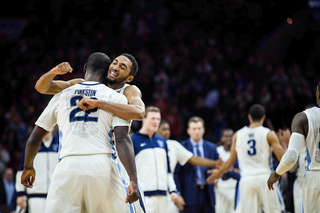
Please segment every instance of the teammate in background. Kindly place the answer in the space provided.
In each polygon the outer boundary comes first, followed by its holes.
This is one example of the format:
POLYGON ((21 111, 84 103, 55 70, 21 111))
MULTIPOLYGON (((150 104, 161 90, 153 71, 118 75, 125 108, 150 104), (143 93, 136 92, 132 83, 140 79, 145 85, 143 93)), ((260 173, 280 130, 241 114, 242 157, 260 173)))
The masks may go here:
POLYGON ((23 209, 27 208, 29 213, 44 213, 46 199, 53 172, 58 163, 58 155, 59 141, 58 137, 54 136, 51 130, 43 139, 38 153, 34 160, 34 167, 37 172, 37 178, 34 183, 34 188, 30 189, 21 184, 21 176, 23 171, 25 147, 22 152, 18 173, 17 171, 16 176, 16 181, 15 186, 17 193, 17 198, 16 200, 17 204, 17 208, 16 212, 20 212, 19 208, 23 209))
POLYGON ((35 171, 33 166, 33 162, 41 144, 42 139, 58 122, 60 134, 60 146, 59 157, 61 160, 54 172, 48 194, 46 204, 46 208, 45 212, 126 212, 130 211, 129 203, 138 200, 138 189, 134 154, 131 140, 128 134, 129 130, 130 122, 119 118, 100 109, 96 109, 83 111, 77 107, 77 103, 85 96, 103 101, 126 104, 127 100, 124 96, 107 87, 101 83, 104 79, 104 75, 108 68, 111 59, 104 53, 94 53, 89 56, 85 69, 85 82, 80 83, 62 91, 53 97, 46 108, 38 119, 35 127, 28 140, 25 151, 25 157, 24 170, 21 179, 22 184, 32 189, 35 178, 35 171), (111 139, 112 135, 111 127, 114 127, 114 133, 117 143, 119 156, 125 167, 130 178, 130 184, 126 193, 125 187, 118 172, 118 165, 114 160, 116 155, 114 147, 114 143, 111 139))
MULTIPOLYGON (((237 183, 240 179, 240 170, 234 167, 231 171, 227 172, 226 176, 218 180, 216 189, 215 190, 216 200, 216 204, 215 206, 216 212, 230 213, 234 212, 235 196, 236 189, 237 183)), ((230 151, 232 143, 232 137, 234 133, 235 132, 231 129, 224 129, 221 136, 220 141, 222 144, 221 146, 217 147, 217 151, 219 155, 223 162, 225 162, 229 159, 230 155, 230 151)))
POLYGON ((261 212, 262 210, 266 213, 280 212, 284 210, 283 200, 277 187, 275 191, 269 191, 265 183, 271 171, 270 165, 271 153, 271 147, 279 162, 285 151, 281 145, 275 132, 267 128, 262 126, 266 116, 264 108, 259 104, 255 104, 250 108, 248 116, 250 125, 244 127, 236 132, 233 137, 232 142, 230 157, 223 165, 221 169, 210 171, 211 175, 206 182, 213 183, 231 168, 233 167, 238 157, 239 165, 241 172, 241 179, 239 184, 240 188, 240 202, 236 208, 236 212, 246 213, 250 212, 257 213, 261 212))
MULTIPOLYGON (((160 124, 159 129, 156 133, 164 138, 165 138, 168 146, 168 154, 170 162, 170 167, 171 171, 174 171, 177 164, 178 163, 182 166, 186 164, 187 162, 193 165, 199 166, 214 167, 220 167, 222 164, 221 158, 217 161, 205 158, 197 157, 194 156, 192 152, 191 152, 181 145, 178 141, 168 139, 170 138, 170 126, 168 122, 164 120, 161 120, 160 124)), ((168 202, 168 213, 178 213, 180 209, 182 211, 185 204, 183 197, 179 194, 177 200, 175 203, 171 202, 171 197, 167 196, 169 201, 168 202)))
POLYGON ((145 196, 147 208, 150 213, 162 213, 167 211, 167 191, 169 190, 172 200, 175 202, 177 198, 176 187, 173 179, 173 175, 170 169, 170 165, 166 140, 162 137, 156 134, 156 133, 159 128, 161 117, 159 108, 150 106, 146 108, 146 114, 142 122, 142 126, 140 130, 131 137, 134 145, 134 149, 138 175, 145 196))
MULTIPOLYGON (((121 104, 117 103, 104 103, 103 109, 116 115, 117 116, 127 120, 140 120, 144 117, 145 111, 145 106, 141 98, 142 94, 138 87, 129 84, 134 78, 138 70, 138 64, 134 57, 128 53, 124 53, 119 56, 113 60, 109 67, 107 75, 104 82, 105 82, 107 86, 126 96, 128 100, 128 105, 121 104)), ((73 70, 68 62, 63 62, 52 69, 48 72, 41 76, 39 80, 36 83, 35 89, 39 92, 43 94, 56 94, 64 89, 76 84, 85 81, 82 79, 75 79, 68 81, 53 80, 56 75, 62 75, 69 72, 73 70)), ((89 99, 83 99, 81 103, 83 105, 91 100, 89 99)))
POLYGON ((292 168, 295 164, 301 151, 306 147, 306 156, 307 161, 306 170, 302 184, 303 188, 302 193, 302 212, 309 213, 314 213, 319 212, 320 206, 320 135, 320 108, 319 110, 320 102, 320 83, 318 83, 316 91, 316 96, 317 106, 306 110, 295 115, 292 122, 291 129, 292 133, 290 138, 288 150, 286 151, 275 172, 272 172, 267 182, 269 189, 273 189, 273 184, 279 180, 280 176, 292 168))

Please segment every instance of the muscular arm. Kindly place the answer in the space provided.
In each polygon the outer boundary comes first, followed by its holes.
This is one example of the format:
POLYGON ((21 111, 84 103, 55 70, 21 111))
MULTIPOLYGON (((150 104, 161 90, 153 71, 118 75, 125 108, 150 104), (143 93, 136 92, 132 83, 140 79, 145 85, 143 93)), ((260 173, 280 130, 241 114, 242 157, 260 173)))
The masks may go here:
POLYGON ((137 174, 136 170, 135 157, 133 145, 130 137, 128 133, 128 126, 118 126, 120 127, 115 127, 114 130, 115 137, 117 150, 121 161, 125 168, 130 178, 130 181, 137 182, 137 174))
POLYGON ((39 150, 42 140, 48 132, 42 128, 37 126, 35 126, 35 127, 29 138, 25 148, 25 156, 24 169, 21 176, 21 183, 25 186, 29 188, 33 188, 33 183, 35 179, 35 171, 33 167, 33 162, 35 157, 39 150))
POLYGON ((25 150, 25 157, 24 168, 26 169, 33 167, 33 161, 38 152, 41 145, 43 138, 49 133, 46 130, 36 125, 27 142, 25 150))
POLYGON ((273 150, 274 153, 277 158, 278 162, 279 160, 279 163, 282 157, 285 152, 285 150, 281 145, 279 140, 275 132, 274 131, 270 131, 267 135, 267 139, 268 143, 272 146, 273 150))
POLYGON ((39 80, 36 83, 35 88, 39 93, 44 94, 56 94, 69 87, 76 84, 84 81, 83 79, 77 78, 79 79, 74 79, 67 81, 53 80, 57 74, 64 74, 72 71, 72 69, 69 64, 70 63, 64 62, 63 62, 52 69, 48 72, 41 76, 39 80))
POLYGON ((283 156, 276 170, 277 171, 272 172, 267 182, 268 186, 270 190, 272 189, 273 191, 273 184, 279 180, 280 176, 292 168, 295 164, 301 151, 305 145, 305 138, 307 137, 308 133, 308 122, 306 114, 302 112, 297 114, 296 115, 293 120, 292 123, 291 130, 292 128, 292 134, 290 138, 289 145, 288 149, 283 156))
POLYGON ((134 150, 132 142, 128 132, 129 132, 129 127, 127 126, 119 126, 114 128, 114 132, 115 136, 117 150, 121 161, 125 168, 130 179, 130 182, 127 191, 127 197, 125 200, 126 203, 130 203, 130 204, 138 200, 139 198, 139 193, 137 175, 134 150))
POLYGON ((124 94, 127 97, 128 101, 128 105, 113 103, 107 103, 104 105, 104 109, 116 115, 117 116, 127 120, 142 120, 144 116, 145 112, 145 107, 144 103, 141 98, 142 96, 141 92, 137 86, 132 85, 130 86, 129 86, 125 89, 124 94))
POLYGON ((125 90, 124 95, 127 97, 128 101, 128 105, 124 104, 116 103, 112 103, 96 100, 85 98, 82 99, 78 104, 79 108, 83 110, 89 109, 93 109, 97 107, 104 110, 112 113, 119 117, 124 119, 127 120, 141 120, 144 116, 145 110, 145 106, 141 98, 141 93, 139 89, 135 86, 128 86, 125 90))

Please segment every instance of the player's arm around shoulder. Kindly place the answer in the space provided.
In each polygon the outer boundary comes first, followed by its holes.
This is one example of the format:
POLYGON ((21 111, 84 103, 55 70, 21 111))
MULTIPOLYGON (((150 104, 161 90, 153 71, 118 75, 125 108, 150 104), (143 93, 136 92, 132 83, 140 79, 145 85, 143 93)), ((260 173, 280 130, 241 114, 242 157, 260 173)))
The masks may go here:
POLYGON ((70 80, 69 81, 53 80, 54 79, 56 75, 62 75, 70 72, 71 74, 72 70, 73 70, 68 62, 62 62, 55 67, 53 68, 49 71, 41 76, 36 83, 35 88, 39 93, 44 94, 56 94, 67 88, 76 84, 84 81, 85 80, 79 78, 70 80))
POLYGON ((124 91, 124 95, 127 97, 128 101, 128 104, 134 106, 133 110, 132 108, 132 113, 134 114, 136 119, 133 120, 142 120, 145 114, 145 105, 143 101, 142 100, 142 94, 140 90, 137 86, 133 85, 129 85, 124 91))

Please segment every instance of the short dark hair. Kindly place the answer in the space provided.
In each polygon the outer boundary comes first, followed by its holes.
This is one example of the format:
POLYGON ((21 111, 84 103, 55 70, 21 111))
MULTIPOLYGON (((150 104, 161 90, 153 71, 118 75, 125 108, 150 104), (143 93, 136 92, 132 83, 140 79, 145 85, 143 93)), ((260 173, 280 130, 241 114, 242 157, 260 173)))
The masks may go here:
POLYGON ((265 114, 265 110, 263 106, 259 104, 254 104, 254 105, 250 107, 249 111, 249 115, 250 115, 253 121, 260 121, 265 114))
POLYGON ((130 73, 131 76, 135 76, 137 74, 138 68, 138 64, 136 60, 131 54, 127 53, 124 53, 120 55, 123 56, 129 59, 130 60, 132 64, 131 68, 130 73))
POLYGON ((194 116, 190 118, 187 123, 187 128, 189 128, 189 124, 192 122, 197 123, 198 122, 202 122, 203 126, 204 127, 205 127, 205 123, 203 119, 202 118, 197 116, 194 116))
POLYGON ((164 124, 170 124, 165 120, 161 120, 159 126, 159 127, 164 124))
POLYGON ((108 69, 111 63, 111 60, 109 56, 104 53, 100 52, 95 52, 90 55, 87 60, 87 67, 86 69, 91 71, 94 72, 100 71, 102 70, 104 72, 108 71, 108 69))

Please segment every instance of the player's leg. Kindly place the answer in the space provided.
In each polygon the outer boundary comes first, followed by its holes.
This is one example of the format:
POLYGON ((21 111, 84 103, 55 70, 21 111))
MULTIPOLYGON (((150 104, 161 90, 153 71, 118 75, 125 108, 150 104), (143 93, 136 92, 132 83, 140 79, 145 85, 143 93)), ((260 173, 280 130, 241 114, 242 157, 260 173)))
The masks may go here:
POLYGON ((249 177, 242 177, 239 184, 239 189, 238 193, 240 197, 239 198, 239 204, 237 205, 236 212, 239 213, 258 212, 259 212, 258 197, 256 189, 257 188, 257 184, 255 180, 255 178, 249 177))
POLYGON ((302 212, 307 213, 314 213, 319 212, 320 206, 320 171, 307 171, 303 180, 302 203, 303 208, 302 212))
POLYGON ((29 198, 28 201, 28 212, 33 213, 43 213, 45 208, 46 198, 35 197, 33 198, 29 198))
POLYGON ((297 177, 295 181, 294 180, 293 190, 294 206, 294 212, 297 213, 302 213, 302 178, 297 177))
POLYGON ((88 174, 85 180, 84 198, 85 202, 86 210, 89 212, 100 212, 111 213, 115 212, 120 213, 134 212, 134 210, 130 211, 129 204, 125 204, 126 194, 126 189, 122 182, 121 177, 118 172, 118 167, 117 163, 113 160, 111 156, 105 155, 94 155, 85 157, 89 159, 84 164, 84 168, 86 168, 86 173, 88 174))
POLYGON ((277 184, 274 184, 274 190, 269 190, 265 180, 267 180, 269 175, 261 175, 255 180, 260 183, 260 187, 258 188, 259 192, 259 200, 263 207, 265 213, 278 213, 284 211, 284 202, 282 196, 282 195, 277 184))
POLYGON ((79 160, 82 157, 74 156, 70 156, 61 160, 55 169, 49 189, 48 195, 47 195, 45 211, 47 213, 67 212, 74 213, 80 213, 82 205, 83 198, 83 194, 84 174, 82 170, 82 166, 79 160))

